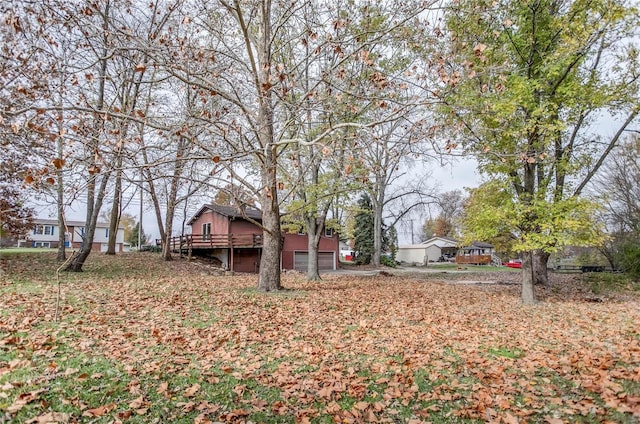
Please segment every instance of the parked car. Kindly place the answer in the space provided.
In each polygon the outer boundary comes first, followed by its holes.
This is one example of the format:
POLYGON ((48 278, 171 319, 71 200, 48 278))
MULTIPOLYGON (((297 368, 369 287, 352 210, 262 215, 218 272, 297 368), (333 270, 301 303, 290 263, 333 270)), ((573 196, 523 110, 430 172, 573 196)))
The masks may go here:
POLYGON ((511 268, 522 268, 522 261, 519 259, 512 259, 505 263, 504 265, 511 268))

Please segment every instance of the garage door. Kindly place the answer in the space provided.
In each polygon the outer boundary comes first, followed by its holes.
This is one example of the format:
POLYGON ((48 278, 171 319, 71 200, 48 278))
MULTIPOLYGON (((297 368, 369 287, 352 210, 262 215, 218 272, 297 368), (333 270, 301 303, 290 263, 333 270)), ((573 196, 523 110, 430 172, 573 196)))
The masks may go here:
MULTIPOLYGON (((335 270, 335 265, 334 252, 318 252, 318 267, 320 271, 335 270)), ((302 272, 306 272, 308 268, 308 252, 294 252, 294 269, 302 272)))

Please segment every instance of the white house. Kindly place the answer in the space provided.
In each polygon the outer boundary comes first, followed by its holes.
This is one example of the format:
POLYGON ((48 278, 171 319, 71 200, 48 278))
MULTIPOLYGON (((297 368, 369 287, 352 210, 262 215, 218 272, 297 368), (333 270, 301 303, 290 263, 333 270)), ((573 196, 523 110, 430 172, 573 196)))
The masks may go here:
POLYGON ((425 265, 429 262, 434 262, 451 259, 455 257, 457 251, 458 241, 445 237, 434 237, 421 243, 409 245, 399 245, 396 259, 401 262, 425 265))
MULTIPOLYGON (((28 234, 26 238, 18 241, 18 247, 33 247, 58 248, 59 236, 61 230, 57 220, 39 219, 34 219, 34 229, 28 234)), ((67 221, 67 230, 63 229, 65 233, 65 247, 79 248, 82 242, 85 231, 85 221, 67 221)), ((106 251, 108 246, 109 228, 109 223, 97 223, 94 238, 92 250, 106 251)), ((122 252, 124 244, 124 227, 119 227, 116 236, 116 252, 122 252)))

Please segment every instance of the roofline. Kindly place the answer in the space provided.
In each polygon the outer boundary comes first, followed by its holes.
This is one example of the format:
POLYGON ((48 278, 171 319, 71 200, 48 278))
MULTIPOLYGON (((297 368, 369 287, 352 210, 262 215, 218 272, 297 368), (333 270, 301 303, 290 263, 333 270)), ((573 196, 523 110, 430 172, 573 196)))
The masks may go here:
MULTIPOLYGON (((31 222, 35 225, 54 225, 58 226, 59 224, 58 220, 50 219, 44 219, 36 218, 31 222)), ((77 227, 86 226, 86 221, 78 221, 66 220, 65 222, 67 226, 72 227, 77 227)), ((96 228, 105 228, 110 226, 110 223, 96 222, 96 228)), ((120 225, 117 229, 124 229, 124 226, 120 225)))
POLYGON ((231 206, 208 204, 204 204, 193 216, 186 224, 192 226, 193 222, 197 220, 204 212, 206 208, 207 209, 220 215, 229 218, 239 218, 256 221, 262 221, 262 212, 258 209, 254 207, 248 206, 255 212, 259 213, 261 217, 252 217, 247 214, 245 217, 239 209, 237 213, 230 214, 216 209, 216 207, 220 207, 227 208, 231 206))

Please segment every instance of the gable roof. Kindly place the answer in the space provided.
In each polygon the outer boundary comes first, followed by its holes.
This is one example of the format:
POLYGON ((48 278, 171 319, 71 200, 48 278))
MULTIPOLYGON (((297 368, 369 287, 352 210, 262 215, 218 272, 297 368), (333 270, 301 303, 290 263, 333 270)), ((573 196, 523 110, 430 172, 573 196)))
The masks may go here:
POLYGON ((486 242, 477 241, 474 241, 468 246, 463 247, 463 249, 486 248, 491 248, 495 247, 491 244, 486 242))
MULTIPOLYGON (((47 219, 35 218, 32 223, 35 225, 52 225, 57 227, 59 225, 57 219, 47 219)), ((67 220, 65 222, 68 227, 82 227, 86 226, 85 221, 67 220)), ((96 228, 109 228, 110 224, 102 222, 96 222, 96 228)), ((124 226, 120 223, 117 229, 124 229, 124 226)))
POLYGON ((441 248, 444 247, 455 247, 460 243, 456 240, 448 237, 435 236, 421 243, 423 245, 428 246, 435 245, 441 248))
POLYGON ((194 216, 189 220, 187 224, 190 225, 204 213, 207 211, 212 211, 219 214, 233 219, 237 218, 244 219, 249 218, 257 221, 261 221, 261 211, 255 208, 246 205, 244 208, 240 208, 233 206, 226 206, 214 204, 207 204, 202 206, 194 216))

